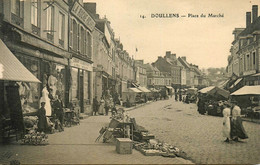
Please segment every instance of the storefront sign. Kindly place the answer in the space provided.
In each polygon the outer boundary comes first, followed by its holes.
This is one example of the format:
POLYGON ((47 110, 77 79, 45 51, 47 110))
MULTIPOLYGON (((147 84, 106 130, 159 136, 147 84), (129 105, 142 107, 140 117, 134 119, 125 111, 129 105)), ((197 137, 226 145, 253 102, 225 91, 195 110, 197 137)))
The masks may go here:
POLYGON ((244 77, 246 75, 248 75, 255 74, 256 72, 256 70, 249 70, 251 71, 247 71, 243 72, 244 77))
POLYGON ((80 21, 82 21, 92 32, 95 26, 95 21, 93 19, 81 5, 76 1, 74 4, 74 5, 71 11, 80 21))
POLYGON ((74 57, 70 60, 70 65, 74 67, 75 67, 89 71, 93 71, 93 67, 92 64, 86 62, 81 60, 74 57))

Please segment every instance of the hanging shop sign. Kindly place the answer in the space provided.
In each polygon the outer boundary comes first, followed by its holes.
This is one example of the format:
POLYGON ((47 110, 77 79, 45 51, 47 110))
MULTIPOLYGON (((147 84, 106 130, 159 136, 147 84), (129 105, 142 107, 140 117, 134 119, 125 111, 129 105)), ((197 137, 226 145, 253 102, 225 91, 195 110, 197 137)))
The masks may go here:
POLYGON ((88 63, 77 58, 73 57, 70 61, 70 65, 73 67, 75 67, 83 69, 89 71, 93 71, 93 67, 92 64, 88 63))
POLYGON ((74 4, 72 9, 71 12, 81 21, 92 31, 94 30, 95 26, 95 22, 94 20, 81 5, 76 1, 74 4))

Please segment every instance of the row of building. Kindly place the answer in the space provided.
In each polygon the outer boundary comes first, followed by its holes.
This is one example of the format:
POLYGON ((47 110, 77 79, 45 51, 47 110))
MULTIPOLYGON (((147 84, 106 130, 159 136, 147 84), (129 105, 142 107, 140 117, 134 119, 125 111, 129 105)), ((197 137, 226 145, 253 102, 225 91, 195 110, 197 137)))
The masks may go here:
POLYGON ((137 77, 136 81, 139 85, 151 88, 159 89, 163 87, 168 86, 176 89, 192 87, 200 88, 204 87, 209 86, 210 81, 201 70, 197 67, 199 66, 188 63, 185 56, 181 57, 176 57, 176 54, 172 54, 171 51, 166 51, 165 57, 159 56, 155 62, 151 63, 144 64, 143 60, 135 60, 135 64, 139 72, 139 76, 137 77))
POLYGON ((226 69, 227 73, 230 78, 222 85, 231 91, 235 91, 245 85, 260 85, 260 18, 258 15, 258 6, 253 4, 252 8, 252 12, 246 12, 246 28, 235 28, 233 32, 234 40, 230 49, 230 53, 231 53, 228 57, 228 65, 226 69))
MULTIPOLYGON (((83 0, 9 0, 0 0, 0 38, 9 49, 30 72, 41 81, 41 83, 23 82, 20 85, 20 93, 22 102, 28 110, 32 108, 38 109, 43 88, 46 87, 51 95, 61 94, 63 100, 66 106, 72 105, 80 110, 81 113, 92 114, 92 101, 95 96, 100 99, 108 89, 113 93, 117 92, 120 96, 130 87, 141 86, 151 88, 159 88, 165 86, 170 86, 175 88, 208 86, 209 81, 203 74, 196 65, 189 64, 184 57, 176 57, 176 55, 168 51, 164 57, 158 57, 158 60, 151 64, 144 64, 143 60, 134 60, 124 48, 120 40, 115 38, 115 34, 107 18, 101 18, 96 12, 96 3, 84 3, 83 0)), ((1 93, 6 93, 5 87, 9 85, 9 81, 1 81, 0 86, 1 93)), ((5 103, 1 101, 1 114, 5 109, 5 103)), ((11 65, 15 68, 16 65, 15 60, 11 65)), ((4 95, 0 98, 5 100, 4 95)))

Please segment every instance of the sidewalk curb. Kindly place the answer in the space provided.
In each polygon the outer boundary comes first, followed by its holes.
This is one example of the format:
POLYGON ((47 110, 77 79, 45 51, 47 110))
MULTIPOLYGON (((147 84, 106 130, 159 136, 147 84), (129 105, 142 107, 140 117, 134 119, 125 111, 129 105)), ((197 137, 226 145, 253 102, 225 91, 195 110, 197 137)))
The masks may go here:
POLYGON ((136 106, 131 107, 126 109, 127 108, 123 108, 126 110, 124 111, 129 111, 134 110, 140 107, 147 105, 151 103, 153 103, 153 101, 150 102, 139 104, 136 106))

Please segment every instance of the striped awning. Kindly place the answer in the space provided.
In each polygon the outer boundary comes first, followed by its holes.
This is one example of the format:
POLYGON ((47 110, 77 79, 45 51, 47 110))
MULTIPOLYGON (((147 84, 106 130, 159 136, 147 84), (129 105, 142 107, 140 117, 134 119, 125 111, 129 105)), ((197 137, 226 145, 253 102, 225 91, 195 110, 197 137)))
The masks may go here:
POLYGON ((0 40, 0 80, 16 81, 31 82, 35 82, 40 83, 40 81, 23 65, 14 55, 7 47, 1 39, 0 40))

